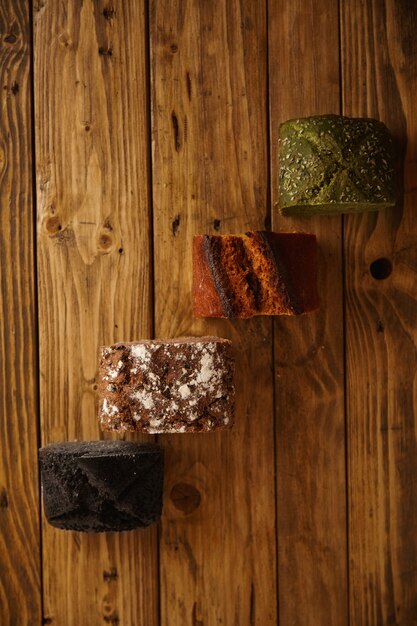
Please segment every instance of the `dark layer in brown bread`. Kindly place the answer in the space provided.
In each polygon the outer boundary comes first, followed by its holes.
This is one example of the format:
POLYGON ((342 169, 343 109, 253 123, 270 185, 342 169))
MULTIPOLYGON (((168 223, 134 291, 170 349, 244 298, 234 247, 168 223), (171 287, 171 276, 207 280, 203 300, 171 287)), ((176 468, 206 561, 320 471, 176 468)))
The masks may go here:
POLYGON ((315 235, 300 233, 273 233, 265 231, 257 231, 239 235, 218 235, 214 236, 202 235, 194 237, 193 248, 193 305, 194 315, 198 317, 233 317, 246 318, 256 315, 296 315, 318 309, 317 280, 317 247, 315 235))

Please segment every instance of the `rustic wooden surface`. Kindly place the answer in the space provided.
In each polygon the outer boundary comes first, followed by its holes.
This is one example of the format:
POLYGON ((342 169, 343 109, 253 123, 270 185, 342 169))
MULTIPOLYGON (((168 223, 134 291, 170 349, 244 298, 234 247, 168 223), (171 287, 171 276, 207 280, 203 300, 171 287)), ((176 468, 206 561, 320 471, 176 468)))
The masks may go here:
POLYGON ((403 0, 383 2, 376 0, 364 4, 358 0, 343 2, 342 21, 343 112, 348 115, 372 116, 381 119, 392 129, 397 143, 400 160, 404 160, 403 196, 395 209, 371 215, 345 218, 346 298, 346 381, 347 397, 350 575, 351 624, 363 625, 394 624, 408 626, 417 625, 417 479, 416 402, 415 379, 417 364, 416 296, 417 292, 417 185, 417 109, 415 97, 417 86, 417 4, 403 0), (382 258, 392 262, 392 273, 385 272, 382 258))
MULTIPOLYGON (((36 165, 38 212, 38 267, 39 287, 41 428, 42 444, 58 440, 95 439, 100 437, 95 400, 98 346, 119 340, 151 335, 152 331, 152 309, 149 183, 149 150, 145 21, 144 2, 116 2, 110 12, 106 2, 68 0, 60 4, 59 11, 54 2, 40 3, 34 11, 36 165)), ((54 624, 154 624, 158 618, 157 530, 151 527, 144 532, 93 534, 57 532, 43 523, 43 544, 44 616, 54 624)))
POLYGON ((268 163, 266 132, 266 6, 263 2, 241 1, 186 2, 181 8, 170 0, 151 1, 150 21, 152 86, 153 190, 155 281, 155 332, 157 336, 213 334, 231 338, 235 342, 237 362, 237 423, 232 431, 201 436, 171 436, 159 437, 167 456, 165 512, 161 525, 160 548, 161 596, 161 624, 273 624, 276 615, 274 453, 274 435, 271 319, 238 322, 193 320, 190 307, 192 274, 191 243, 193 234, 239 232, 263 228, 267 209, 268 163))
MULTIPOLYGON (((347 618, 346 492, 344 393, 342 231, 340 217, 284 219, 274 209, 272 222, 273 230, 298 230, 316 233, 320 249, 319 276, 320 312, 299 318, 276 318, 275 323, 275 390, 277 425, 277 490, 279 613, 281 624, 346 626, 347 618)), ((340 81, 338 47, 338 4, 327 0, 295 1, 270 1, 269 20, 269 55, 272 206, 276 207, 278 171, 278 124, 287 119, 315 114, 340 113, 340 81), (288 46, 288 32, 292 37, 292 46, 288 46)))
MULTIPOLYGON (((0 85, 1 297, 0 546, 0 624, 75 626, 274 626, 411 626, 417 623, 417 456, 415 409, 417 256, 416 181, 417 6, 408 0, 335 1, 170 0, 66 0, 58 4, 48 0, 5 0, 0 9, 0 85), (238 416, 234 430, 221 434, 158 437, 167 452, 164 513, 160 525, 142 532, 96 535, 60 532, 40 522, 36 447, 51 441, 99 438, 95 398, 97 345, 117 340, 190 334, 218 334, 235 340, 238 369, 238 416), (276 214, 278 124, 290 117, 329 112, 379 117, 394 131, 404 165, 398 208, 378 214, 342 218, 284 219, 276 214), (315 231, 320 244, 320 313, 294 319, 258 319, 238 322, 193 320, 190 308, 192 234, 240 232, 272 226, 276 230, 315 231), (384 279, 375 279, 369 267, 379 259, 389 259, 393 271, 384 279), (37 249, 33 244, 37 208, 37 249), (37 207, 31 189, 35 179, 37 207)), ((371 266, 374 276, 388 268, 387 262, 371 266)))
POLYGON ((35 292, 33 186, 32 173, 32 99, 30 58, 31 40, 29 7, 25 1, 4 2, 0 7, 0 262, 1 273, 0 294, 1 317, 0 322, 0 587, 0 623, 5 625, 40 624, 41 610, 39 493, 37 464, 38 430, 38 386, 36 313, 35 292))

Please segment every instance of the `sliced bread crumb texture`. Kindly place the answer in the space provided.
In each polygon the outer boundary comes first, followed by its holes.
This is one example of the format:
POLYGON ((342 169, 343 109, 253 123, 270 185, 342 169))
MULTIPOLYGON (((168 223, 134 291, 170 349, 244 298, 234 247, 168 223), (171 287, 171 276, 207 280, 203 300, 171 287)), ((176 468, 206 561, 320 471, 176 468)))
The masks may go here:
POLYGON ((44 510, 47 521, 59 529, 90 532, 121 531, 146 527, 158 520, 162 510, 163 476, 163 450, 159 446, 151 444, 139 444, 122 441, 93 441, 89 442, 70 442, 50 444, 39 451, 44 510))
POLYGON ((300 233, 273 233, 265 231, 255 231, 240 235, 230 235, 216 236, 202 235, 194 237, 193 248, 193 309, 195 317, 249 318, 256 315, 297 315, 318 309, 317 280, 317 244, 315 235, 300 233))
POLYGON ((150 340, 133 343, 121 343, 100 348, 99 417, 102 430, 121 431, 141 431, 149 434, 168 433, 200 433, 232 427, 234 419, 235 392, 234 387, 234 359, 231 341, 215 337, 186 337, 170 340, 150 340))

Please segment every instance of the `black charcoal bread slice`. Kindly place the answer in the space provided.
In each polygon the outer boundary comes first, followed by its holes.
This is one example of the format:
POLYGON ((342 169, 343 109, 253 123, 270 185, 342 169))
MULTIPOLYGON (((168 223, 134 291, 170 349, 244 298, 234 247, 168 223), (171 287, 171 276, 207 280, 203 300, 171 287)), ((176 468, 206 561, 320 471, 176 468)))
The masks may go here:
POLYGON ((282 215, 305 215, 346 213, 372 211, 395 206, 395 189, 394 150, 392 138, 386 126, 381 121, 365 118, 352 118, 334 115, 323 115, 285 121, 280 127, 279 138, 280 149, 279 196, 279 209, 282 215))
POLYGON ((61 529, 94 532, 130 530, 148 526, 159 519, 162 509, 163 471, 163 451, 159 446, 151 444, 140 444, 122 441, 93 441, 89 442, 70 442, 50 444, 40 450, 40 463, 44 509, 47 520, 52 525, 61 529))

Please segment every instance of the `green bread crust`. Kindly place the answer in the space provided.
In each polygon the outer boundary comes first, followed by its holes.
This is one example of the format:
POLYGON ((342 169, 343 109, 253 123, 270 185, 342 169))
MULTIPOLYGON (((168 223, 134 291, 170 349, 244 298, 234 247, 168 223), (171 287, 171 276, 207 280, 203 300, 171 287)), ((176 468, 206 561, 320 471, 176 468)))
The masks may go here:
POLYGON ((279 209, 282 215, 336 214, 379 210, 395 205, 395 162, 393 140, 386 126, 381 121, 365 118, 351 118, 334 115, 324 115, 285 121, 280 127, 279 209))

